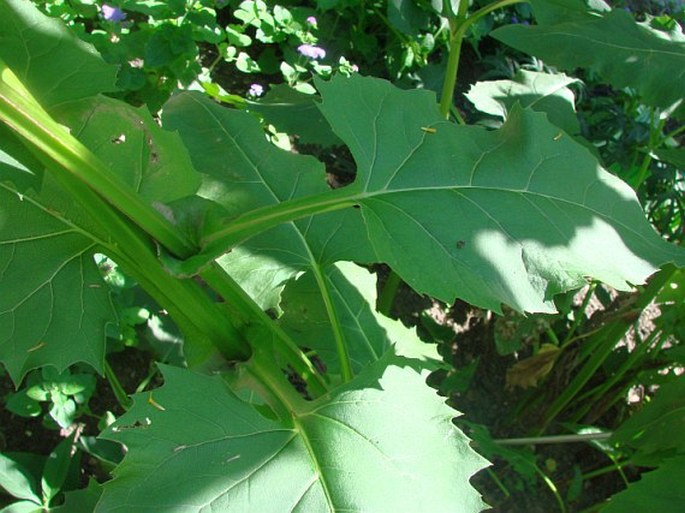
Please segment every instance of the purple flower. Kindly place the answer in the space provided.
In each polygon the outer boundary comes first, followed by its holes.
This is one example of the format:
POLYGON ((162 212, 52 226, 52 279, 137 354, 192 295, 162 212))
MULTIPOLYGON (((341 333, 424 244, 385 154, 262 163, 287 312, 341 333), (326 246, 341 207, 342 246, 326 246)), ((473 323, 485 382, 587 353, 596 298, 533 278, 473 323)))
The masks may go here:
POLYGON ((257 83, 252 83, 248 91, 248 95, 255 97, 259 97, 260 96, 264 93, 264 89, 263 86, 257 83))
POLYGON ((310 26, 316 27, 318 24, 317 19, 313 16, 309 16, 306 20, 307 24, 312 25, 310 26))
POLYGON ((297 49, 300 54, 307 57, 314 59, 320 59, 325 58, 326 54, 325 50, 321 48, 314 45, 306 44, 301 44, 297 49))
POLYGON ((116 7, 111 6, 107 4, 103 4, 101 7, 101 12, 104 19, 108 21, 114 22, 118 22, 122 21, 126 18, 126 14, 120 9, 116 7))

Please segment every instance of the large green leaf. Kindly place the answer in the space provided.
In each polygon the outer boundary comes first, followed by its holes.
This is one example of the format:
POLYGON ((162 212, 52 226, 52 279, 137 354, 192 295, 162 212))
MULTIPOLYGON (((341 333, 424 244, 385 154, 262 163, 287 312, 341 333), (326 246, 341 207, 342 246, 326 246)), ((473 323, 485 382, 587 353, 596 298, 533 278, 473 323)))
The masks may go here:
POLYGON ((48 107, 67 101, 78 99, 104 92, 116 91, 115 80, 117 67, 105 63, 92 46, 82 41, 59 20, 43 15, 32 2, 21 0, 3 0, 0 4, 0 55, 35 96, 41 99, 42 106, 48 107))
POLYGON ((578 134, 581 129, 575 112, 574 94, 567 86, 578 80, 563 74, 553 74, 520 70, 511 80, 503 80, 479 82, 472 86, 466 96, 480 111, 505 119, 516 102, 538 112, 545 112, 552 123, 558 126, 571 135, 578 134))
POLYGON ((370 241, 378 260, 388 262, 413 288, 451 302, 455 293, 470 302, 498 310, 500 300, 522 310, 552 311, 551 296, 558 291, 577 286, 587 274, 623 289, 631 282, 642 282, 660 263, 674 259, 685 263, 683 252, 664 243, 648 224, 630 187, 603 170, 589 152, 560 133, 542 114, 514 108, 501 130, 491 132, 441 121, 432 94, 422 91, 402 92, 384 81, 356 78, 320 84, 324 113, 351 150, 358 165, 356 192, 370 241), (434 128, 435 133, 425 132, 424 127, 434 128))
POLYGON ((202 376, 183 369, 164 367, 165 385, 154 392, 152 405, 149 393, 135 395, 135 404, 104 436, 125 443, 129 450, 113 481, 106 484, 96 512, 168 512, 233 511, 262 513, 363 511, 373 513, 423 511, 429 504, 431 512, 478 512, 485 506, 468 480, 485 462, 470 449, 467 438, 450 423, 454 413, 424 383, 424 377, 409 367, 378 365, 336 392, 330 400, 307 403, 303 410, 280 422, 262 416, 252 406, 240 400, 220 378, 202 376))
MULTIPOLYGON (((587 150, 563 135, 541 114, 514 107, 500 131, 492 131, 444 122, 432 94, 426 91, 401 91, 385 81, 355 76, 318 84, 324 99, 321 109, 354 155, 358 168, 357 181, 327 200, 326 206, 355 203, 361 208, 334 212, 270 230, 244 251, 234 250, 227 258, 245 260, 256 253, 290 269, 290 276, 314 262, 345 260, 386 262, 414 288, 450 303, 457 296, 471 303, 499 311, 501 301, 523 311, 553 311, 552 295, 581 285, 589 275, 622 290, 641 282, 665 261, 685 262, 684 252, 662 240, 649 225, 631 188, 605 171, 587 150)), ((228 209, 237 204, 241 209, 274 205, 318 193, 318 202, 326 191, 320 171, 305 168, 306 160, 277 151, 266 142, 257 125, 238 112, 230 111, 193 96, 180 95, 172 105, 173 115, 164 122, 179 130, 199 172, 212 173, 214 195, 206 195, 228 209)), ((198 228, 201 247, 214 242, 223 229, 242 222, 234 210, 233 215, 198 228)), ((197 256, 190 266, 201 265, 218 253, 197 256)))
MULTIPOLYGON (((0 295, 0 357, 15 383, 19 383, 28 370, 45 365, 52 365, 61 370, 76 362, 86 362, 101 371, 104 359, 105 324, 116 319, 108 291, 93 260, 97 244, 90 235, 68 220, 64 213, 53 209, 56 205, 52 201, 48 207, 37 197, 24 196, 0 181, 0 281, 3 291, 0 295)), ((44 192, 47 197, 60 192, 44 186, 44 192)))
POLYGON ((570 19, 561 15, 553 16, 550 12, 557 5, 544 2, 534 2, 534 8, 536 12, 544 8, 545 15, 538 26, 509 25, 496 30, 491 35, 504 43, 541 58, 549 64, 572 71, 579 66, 594 70, 604 79, 617 88, 634 87, 646 103, 666 109, 682 102, 685 95, 685 38, 678 28, 669 33, 652 29, 647 23, 636 23, 630 14, 620 9, 608 13, 602 17, 574 15, 570 19))
POLYGON ((643 474, 640 481, 630 484, 626 490, 613 496, 605 507, 601 509, 602 513, 643 513, 647 511, 652 511, 660 513, 678 513, 682 511, 685 500, 685 489, 682 484, 685 480, 685 457, 681 456, 667 461, 656 470, 643 474))

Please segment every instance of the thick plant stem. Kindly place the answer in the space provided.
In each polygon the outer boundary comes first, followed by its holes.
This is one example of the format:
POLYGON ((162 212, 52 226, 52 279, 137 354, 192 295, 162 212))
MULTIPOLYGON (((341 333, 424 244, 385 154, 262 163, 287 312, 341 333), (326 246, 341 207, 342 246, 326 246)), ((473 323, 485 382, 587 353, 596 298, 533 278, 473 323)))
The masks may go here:
MULTIPOLYGON (((140 230, 118 214, 86 185, 52 164, 52 176, 89 214, 110 236, 110 240, 97 242, 103 246, 105 252, 119 264, 164 308, 170 313, 186 336, 186 355, 191 362, 204 360, 211 351, 212 346, 220 351, 227 359, 240 360, 249 357, 249 348, 241 341, 241 337, 229 319, 193 280, 178 280, 164 270, 158 260, 153 245, 140 230)), ((86 236, 93 237, 89 232, 83 231, 86 236)), ((39 155, 42 160, 48 160, 39 155)))
POLYGON ((500 0, 481 8, 469 16, 467 15, 468 3, 467 1, 460 2, 457 16, 449 20, 450 32, 450 45, 447 66, 440 99, 440 111, 445 118, 449 118, 454 92, 457 82, 459 63, 463 41, 466 32, 470 26, 481 18, 493 11, 516 3, 520 3, 526 0, 500 0))
MULTIPOLYGON (((256 322, 273 335, 278 342, 274 344, 273 350, 279 353, 284 360, 304 379, 312 396, 316 398, 327 392, 328 388, 323 378, 309 359, 288 334, 283 331, 247 294, 216 262, 200 273, 201 278, 229 304, 245 322, 256 322)), ((253 347, 256 343, 250 342, 253 347)))
POLYGON ((0 60, 0 119, 31 144, 63 169, 89 186, 153 237, 178 257, 185 258, 196 252, 192 243, 178 230, 169 223, 161 214, 145 201, 63 126, 58 123, 46 112, 3 61, 0 60))
POLYGON ((168 262, 168 268, 176 275, 188 277, 196 275, 217 258, 227 252, 233 247, 241 243, 255 235, 286 222, 295 220, 305 217, 353 207, 357 204, 358 200, 364 197, 364 193, 357 191, 351 186, 324 192, 323 193, 287 201, 274 205, 254 209, 233 220, 221 229, 207 235, 201 240, 202 252, 185 260, 173 261, 168 262))

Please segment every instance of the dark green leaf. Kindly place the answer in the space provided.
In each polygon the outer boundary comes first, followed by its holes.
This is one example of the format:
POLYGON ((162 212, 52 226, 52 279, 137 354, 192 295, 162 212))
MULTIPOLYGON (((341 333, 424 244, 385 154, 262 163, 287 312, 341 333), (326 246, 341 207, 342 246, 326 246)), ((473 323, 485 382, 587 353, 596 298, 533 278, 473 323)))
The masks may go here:
POLYGON ((72 452, 75 434, 62 440, 54 450, 50 454, 47 459, 44 470, 41 483, 43 496, 45 501, 48 505, 52 500, 60 491, 66 478, 69 467, 72 461, 73 454, 72 452))
POLYGON ((681 376, 671 382, 661 386, 652 400, 645 405, 643 409, 633 415, 615 431, 612 440, 619 443, 624 443, 638 450, 633 457, 634 464, 651 466, 658 464, 663 458, 672 456, 676 454, 685 454, 685 377, 681 376))
POLYGON ((681 513, 685 500, 685 489, 682 485, 685 480, 685 455, 665 461, 657 470, 642 474, 640 481, 630 484, 627 490, 619 493, 611 498, 607 506, 601 509, 601 513, 643 513, 647 511, 652 511, 660 513, 681 513))
POLYGON ((330 126, 317 107, 319 98, 314 95, 310 95, 299 92, 281 83, 281 85, 272 86, 266 96, 258 102, 249 103, 246 109, 261 114, 267 122, 274 125, 278 130, 298 137, 301 144, 314 144, 326 147, 328 146, 341 145, 342 141, 333 133, 330 126))

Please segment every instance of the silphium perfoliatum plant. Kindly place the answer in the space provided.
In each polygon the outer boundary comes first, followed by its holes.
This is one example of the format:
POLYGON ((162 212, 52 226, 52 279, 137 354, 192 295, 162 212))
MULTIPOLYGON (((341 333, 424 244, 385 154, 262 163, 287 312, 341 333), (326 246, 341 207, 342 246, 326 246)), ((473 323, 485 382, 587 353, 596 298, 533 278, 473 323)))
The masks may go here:
POLYGON ((132 407, 100 436, 126 445, 127 455, 102 490, 94 511, 387 512, 476 512, 486 507, 468 479, 486 464, 451 421, 456 414, 425 383, 426 374, 442 365, 436 351, 407 329, 375 312, 375 279, 360 264, 387 262, 412 288, 448 302, 458 298, 499 312, 502 303, 529 312, 553 312, 553 296, 595 277, 623 290, 642 282, 665 262, 685 265, 685 252, 664 242, 649 226, 631 188, 602 169, 593 155, 540 113, 514 104, 499 131, 446 122, 429 91, 403 91, 382 80, 357 76, 317 82, 323 117, 353 154, 358 172, 352 184, 331 191, 320 161, 274 148, 252 115, 222 107, 197 92, 178 93, 163 106, 160 118, 102 94, 114 91, 116 71, 57 22, 41 15, 27 2, 8 0, 0 5, 0 323, 0 359, 17 385, 31 369, 52 365, 59 371, 79 361, 103 371, 106 325, 117 321, 108 290, 94 262, 94 254, 106 254, 139 283, 173 318, 183 333, 186 368, 163 366, 164 386, 134 396, 132 407), (303 382, 299 392, 290 384, 284 371, 303 382))

